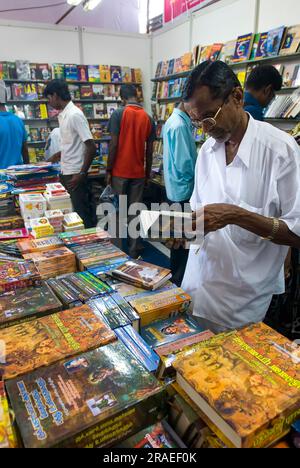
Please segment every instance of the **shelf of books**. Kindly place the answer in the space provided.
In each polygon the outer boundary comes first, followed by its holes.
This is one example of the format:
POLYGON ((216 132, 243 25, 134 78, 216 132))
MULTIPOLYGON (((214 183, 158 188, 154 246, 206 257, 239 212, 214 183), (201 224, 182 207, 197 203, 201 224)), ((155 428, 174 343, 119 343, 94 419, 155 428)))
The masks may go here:
POLYGON ((44 98, 44 91, 47 84, 51 79, 63 79, 67 81, 73 102, 83 111, 89 122, 97 147, 97 159, 93 163, 93 174, 97 165, 99 174, 104 174, 108 152, 108 144, 110 137, 108 130, 108 123, 111 115, 121 105, 120 94, 120 85, 127 83, 133 84, 137 88, 139 101, 143 102, 142 75, 141 70, 127 67, 100 65, 90 65, 86 66, 67 64, 38 64, 20 60, 15 62, 0 62, 0 78, 6 82, 8 96, 7 109, 24 120, 28 136, 28 141, 30 160, 33 163, 44 160, 44 147, 52 129, 58 126, 57 112, 49 106, 44 98))
POLYGON ((170 269, 130 258, 113 243, 108 232, 99 228, 85 229, 81 218, 72 211, 70 196, 58 181, 59 170, 56 164, 45 163, 42 168, 32 164, 3 170, 0 188, 0 338, 2 356, 0 360, 0 448, 124 448, 171 449, 232 448, 299 447, 300 375, 298 345, 262 323, 248 325, 241 329, 217 335, 200 325, 189 312, 192 299, 190 295, 172 283, 170 269))

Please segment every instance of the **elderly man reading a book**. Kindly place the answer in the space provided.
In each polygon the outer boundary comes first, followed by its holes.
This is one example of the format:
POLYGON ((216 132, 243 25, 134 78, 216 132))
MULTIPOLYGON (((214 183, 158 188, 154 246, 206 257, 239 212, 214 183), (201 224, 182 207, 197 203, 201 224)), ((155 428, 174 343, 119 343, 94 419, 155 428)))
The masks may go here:
POLYGON ((256 121, 243 109, 243 91, 235 74, 224 62, 203 62, 189 75, 184 92, 185 104, 194 125, 202 128, 211 136, 200 150, 196 170, 195 187, 191 200, 191 206, 197 222, 204 222, 204 243, 200 249, 196 246, 191 247, 186 271, 182 286, 193 297, 193 314, 201 319, 202 323, 213 331, 219 331, 241 327, 249 323, 263 321, 273 295, 284 293, 284 263, 289 247, 300 247, 300 150, 293 138, 269 124, 256 121))

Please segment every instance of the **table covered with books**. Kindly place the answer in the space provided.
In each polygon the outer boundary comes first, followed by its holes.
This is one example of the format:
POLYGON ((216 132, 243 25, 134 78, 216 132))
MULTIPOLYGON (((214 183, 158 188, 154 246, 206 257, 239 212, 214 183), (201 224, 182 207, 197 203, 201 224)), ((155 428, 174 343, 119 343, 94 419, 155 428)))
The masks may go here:
MULTIPOLYGON (((286 447, 299 445, 300 395, 300 348, 262 323, 219 335, 203 330, 190 314, 191 298, 181 289, 172 284, 170 270, 130 258, 113 244, 107 232, 97 228, 86 230, 77 214, 72 212, 67 193, 57 181, 42 181, 43 175, 36 170, 29 186, 23 183, 22 192, 15 194, 15 183, 20 174, 3 181, 0 201, 0 447, 48 448, 53 447, 88 448, 167 448, 286 447)), ((56 169, 48 166, 48 172, 56 169)))

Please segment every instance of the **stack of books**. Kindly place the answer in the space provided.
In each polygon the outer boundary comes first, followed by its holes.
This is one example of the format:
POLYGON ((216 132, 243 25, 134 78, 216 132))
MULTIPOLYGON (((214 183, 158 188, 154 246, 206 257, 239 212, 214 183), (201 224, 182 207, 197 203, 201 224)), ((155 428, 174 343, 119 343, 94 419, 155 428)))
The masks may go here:
POLYGON ((74 253, 64 246, 59 248, 24 254, 24 259, 33 261, 40 275, 43 279, 53 278, 59 275, 76 272, 76 261, 74 253))
POLYGON ((63 244, 59 237, 53 236, 55 237, 50 237, 39 239, 26 239, 18 241, 17 246, 22 255, 24 254, 41 251, 55 249, 62 246, 63 244))
POLYGON ((84 272, 80 273, 77 273, 65 275, 55 278, 55 282, 50 282, 48 283, 59 298, 61 293, 59 292, 64 291, 66 295, 70 294, 73 298, 72 302, 80 303, 85 303, 91 299, 99 297, 111 292, 111 288, 103 282, 92 275, 88 272, 84 272))
POLYGON ((109 240, 104 240, 99 242, 82 245, 75 245, 71 247, 77 258, 80 271, 96 266, 100 264, 104 261, 109 260, 116 258, 124 257, 124 252, 114 246, 109 240))
POLYGON ((4 261, 0 259, 0 293, 36 285, 41 279, 40 275, 33 262, 16 259, 9 261, 4 261))
POLYGON ((140 260, 129 260, 124 264, 120 266, 116 269, 112 271, 112 275, 118 279, 130 284, 149 290, 155 290, 159 288, 165 284, 171 277, 171 271, 167 269, 144 262, 140 260))
POLYGON ((61 311, 63 307, 61 303, 46 283, 42 283, 42 285, 18 290, 5 293, 0 296, 0 329, 6 328, 17 324, 34 320, 40 317, 61 311))
POLYGON ((49 236, 52 236, 54 233, 54 229, 47 218, 46 217, 42 217, 40 218, 30 219, 26 224, 31 233, 34 238, 39 239, 49 236))
POLYGON ((41 186, 45 187, 47 183, 52 183, 57 182, 59 174, 59 169, 58 165, 44 162, 34 165, 27 165, 13 166, 8 168, 4 172, 11 184, 16 188, 31 188, 41 186))
POLYGON ((238 448, 259 448, 268 447, 284 437, 289 432, 294 421, 299 418, 300 398, 299 380, 300 382, 299 349, 291 342, 264 324, 259 323, 240 330, 215 336, 209 340, 198 344, 191 349, 181 352, 173 364, 177 372, 177 383, 192 400, 204 415, 205 421, 227 446, 238 448))
POLYGON ((85 229, 83 221, 77 213, 73 212, 74 213, 69 213, 64 216, 63 224, 63 228, 64 232, 71 232, 83 230, 85 229))
POLYGON ((24 226, 24 221, 22 217, 17 215, 12 215, 14 216, 0 217, 0 230, 11 229, 16 229, 23 228, 24 226))
POLYGON ((72 207, 71 198, 69 194, 63 186, 62 184, 58 183, 56 184, 47 184, 46 189, 45 198, 47 202, 47 210, 50 211, 57 210, 61 210, 65 214, 70 213, 73 211, 72 207))
POLYGON ((46 209, 46 201, 42 194, 20 194, 19 197, 20 208, 21 214, 25 222, 26 221, 31 219, 43 217, 46 209))
POLYGON ((0 218, 12 216, 14 213, 14 202, 13 198, 12 193, 13 188, 12 185, 4 182, 0 182, 0 218))
POLYGON ((49 210, 45 211, 45 217, 46 217, 53 228, 55 234, 61 233, 63 230, 63 225, 64 215, 62 211, 60 210, 49 210))
POLYGON ((105 231, 100 228, 91 228, 83 231, 78 231, 74 230, 73 232, 63 233, 60 236, 60 238, 64 244, 68 247, 84 245, 103 241, 104 240, 108 240, 110 237, 107 231, 105 231))

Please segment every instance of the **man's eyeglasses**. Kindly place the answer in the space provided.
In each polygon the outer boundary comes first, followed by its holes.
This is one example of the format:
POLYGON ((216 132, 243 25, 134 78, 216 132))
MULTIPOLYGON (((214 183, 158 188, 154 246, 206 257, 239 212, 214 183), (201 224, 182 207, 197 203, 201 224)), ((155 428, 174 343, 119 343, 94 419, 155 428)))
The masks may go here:
POLYGON ((192 119, 192 125, 196 128, 200 129, 200 128, 204 129, 208 132, 212 130, 216 125, 217 123, 217 119, 222 110, 223 107, 225 103, 223 103, 223 105, 219 108, 214 117, 204 118, 206 119, 200 120, 192 119))

